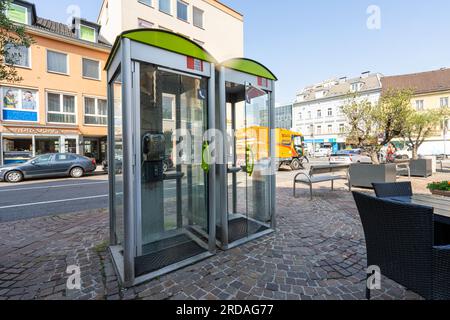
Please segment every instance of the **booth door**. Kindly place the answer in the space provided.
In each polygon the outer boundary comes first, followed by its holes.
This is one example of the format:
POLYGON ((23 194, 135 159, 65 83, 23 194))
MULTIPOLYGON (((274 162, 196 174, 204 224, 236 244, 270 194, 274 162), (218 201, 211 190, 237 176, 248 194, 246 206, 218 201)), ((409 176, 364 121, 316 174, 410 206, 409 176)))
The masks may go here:
POLYGON ((270 228, 271 221, 270 202, 270 187, 271 181, 270 158, 270 111, 269 113, 270 100, 269 93, 247 84, 246 89, 245 109, 246 119, 246 138, 245 155, 247 166, 246 172, 247 176, 246 184, 248 236, 254 235, 270 228))
POLYGON ((140 212, 138 227, 142 233, 138 237, 138 257, 136 261, 136 276, 149 273, 196 256, 208 250, 203 240, 208 234, 208 193, 207 174, 202 168, 203 133, 207 130, 207 79, 170 72, 153 65, 140 63, 140 115, 137 120, 140 126, 140 187, 141 191, 140 212))

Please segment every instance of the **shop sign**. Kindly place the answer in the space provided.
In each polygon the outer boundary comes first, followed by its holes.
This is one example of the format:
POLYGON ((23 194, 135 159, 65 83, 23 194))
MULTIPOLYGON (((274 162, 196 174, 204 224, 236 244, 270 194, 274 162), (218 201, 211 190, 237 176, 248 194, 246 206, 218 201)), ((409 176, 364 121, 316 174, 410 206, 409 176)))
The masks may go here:
POLYGON ((50 128, 32 128, 23 127, 19 128, 7 128, 7 130, 11 133, 20 134, 41 135, 63 135, 72 134, 76 135, 80 133, 78 132, 73 130, 69 131, 65 130, 50 128))

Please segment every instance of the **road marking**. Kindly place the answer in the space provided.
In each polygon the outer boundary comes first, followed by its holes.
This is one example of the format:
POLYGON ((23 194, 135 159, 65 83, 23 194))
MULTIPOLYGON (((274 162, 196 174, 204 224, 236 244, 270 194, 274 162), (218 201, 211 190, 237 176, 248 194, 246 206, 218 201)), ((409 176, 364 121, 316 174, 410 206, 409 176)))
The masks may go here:
POLYGON ((56 203, 67 202, 85 200, 104 198, 108 197, 110 195, 100 195, 98 196, 85 197, 79 198, 67 199, 50 201, 40 202, 31 203, 14 205, 0 207, 0 211, 2 209, 6 209, 23 207, 39 205, 50 204, 56 203))
POLYGON ((47 189, 54 188, 73 187, 89 185, 104 184, 108 183, 108 181, 104 181, 100 182, 85 183, 73 184, 60 185, 52 186, 44 186, 38 187, 20 188, 8 189, 4 190, 0 189, 0 192, 4 192, 21 191, 30 190, 47 189))

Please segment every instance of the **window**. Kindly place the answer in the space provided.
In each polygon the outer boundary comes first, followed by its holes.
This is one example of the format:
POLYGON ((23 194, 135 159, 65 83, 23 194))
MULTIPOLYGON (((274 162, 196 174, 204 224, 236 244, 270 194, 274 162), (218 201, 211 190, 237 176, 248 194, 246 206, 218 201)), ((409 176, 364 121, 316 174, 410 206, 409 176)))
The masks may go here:
POLYGON ((145 5, 152 6, 152 0, 140 0, 137 2, 139 2, 145 5))
POLYGON ((339 127, 339 133, 345 133, 345 125, 344 124, 340 124, 339 127))
POLYGON ((162 12, 169 14, 171 14, 171 0, 159 0, 159 10, 162 12))
POLYGON ((352 84, 351 90, 353 91, 351 92, 357 92, 361 90, 363 85, 363 84, 359 82, 357 83, 352 84))
POLYGON ((204 11, 194 6, 193 9, 193 25, 200 28, 204 28, 204 21, 203 14, 204 16, 204 11))
POLYGON ((25 24, 28 24, 28 9, 25 7, 12 3, 8 7, 7 11, 7 15, 10 20, 14 22, 25 24))
POLYGON ((300 120, 302 120, 302 113, 299 113, 298 118, 300 120))
POLYGON ((424 100, 416 100, 416 110, 421 111, 425 110, 424 109, 424 100))
POLYGON ((308 111, 308 119, 312 119, 312 115, 311 111, 308 111))
POLYGON ((100 65, 99 61, 91 60, 92 59, 83 58, 82 61, 82 74, 84 78, 94 79, 96 80, 100 80, 100 65))
POLYGON ((322 134, 322 127, 321 126, 317 126, 317 134, 320 134, 318 135, 322 134))
POLYGON ((96 42, 96 32, 95 28, 89 27, 84 25, 80 25, 80 30, 79 37, 82 41, 83 40, 91 42, 96 42))
POLYGON ((331 108, 329 108, 327 113, 328 117, 332 117, 333 115, 333 109, 331 108))
POLYGON ((50 51, 47 51, 47 71, 50 72, 65 74, 68 74, 68 58, 67 54, 52 51, 48 50, 50 51))
POLYGON ((38 122, 38 91, 29 89, 8 87, 1 87, 0 91, 2 104, 2 119, 5 121, 15 121, 38 122))
POLYGON ((5 62, 8 64, 21 67, 26 67, 30 68, 31 67, 30 58, 30 54, 31 48, 23 46, 18 46, 11 44, 5 44, 5 62))
POLYGON ((72 155, 64 154, 57 154, 55 158, 55 161, 58 162, 75 161, 76 159, 76 157, 72 155))
POLYGON ((447 97, 442 98, 440 100, 440 104, 441 108, 444 108, 449 106, 449 98, 447 97))
POLYGON ((85 124, 90 125, 107 125, 107 101, 103 99, 99 99, 95 98, 85 97, 84 100, 85 120, 85 124))
POLYGON ((321 118, 322 117, 322 113, 321 110, 318 110, 317 113, 317 118, 321 118))
POLYGON ((155 25, 151 22, 147 21, 143 19, 138 18, 138 27, 141 28, 153 28, 154 26, 155 25))
POLYGON ((53 123, 58 123, 75 124, 76 122, 75 97, 70 95, 51 93, 47 93, 47 121, 53 123))
POLYGON ((328 131, 328 133, 332 133, 333 131, 333 126, 332 125, 328 125, 327 133, 328 131))
POLYGON ((49 162, 52 156, 53 155, 48 154, 47 155, 43 155, 38 157, 33 160, 36 163, 45 163, 49 162))
POLYGON ((180 0, 178 0, 177 3, 177 15, 178 19, 188 22, 188 4, 180 0))

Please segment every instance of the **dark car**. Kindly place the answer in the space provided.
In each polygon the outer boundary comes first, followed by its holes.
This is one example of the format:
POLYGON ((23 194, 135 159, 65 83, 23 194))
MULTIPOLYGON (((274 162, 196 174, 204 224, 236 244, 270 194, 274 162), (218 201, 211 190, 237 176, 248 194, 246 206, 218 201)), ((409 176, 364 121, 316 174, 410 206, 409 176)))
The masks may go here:
MULTIPOLYGON (((164 161, 163 162, 163 172, 166 172, 174 167, 174 163, 172 159, 172 156, 168 155, 170 156, 166 156, 164 161)), ((121 174, 122 172, 122 160, 116 159, 116 164, 115 162, 116 170, 116 174, 121 174)), ((106 160, 105 159, 102 163, 102 165, 103 171, 107 173, 109 169, 108 168, 108 161, 106 160)))
POLYGON ((13 164, 0 167, 0 181, 4 181, 12 183, 17 183, 26 179, 41 178, 60 177, 69 176, 75 178, 80 178, 86 174, 94 172, 96 169, 96 165, 94 161, 86 157, 74 154, 45 154, 34 158, 22 164, 13 164))

